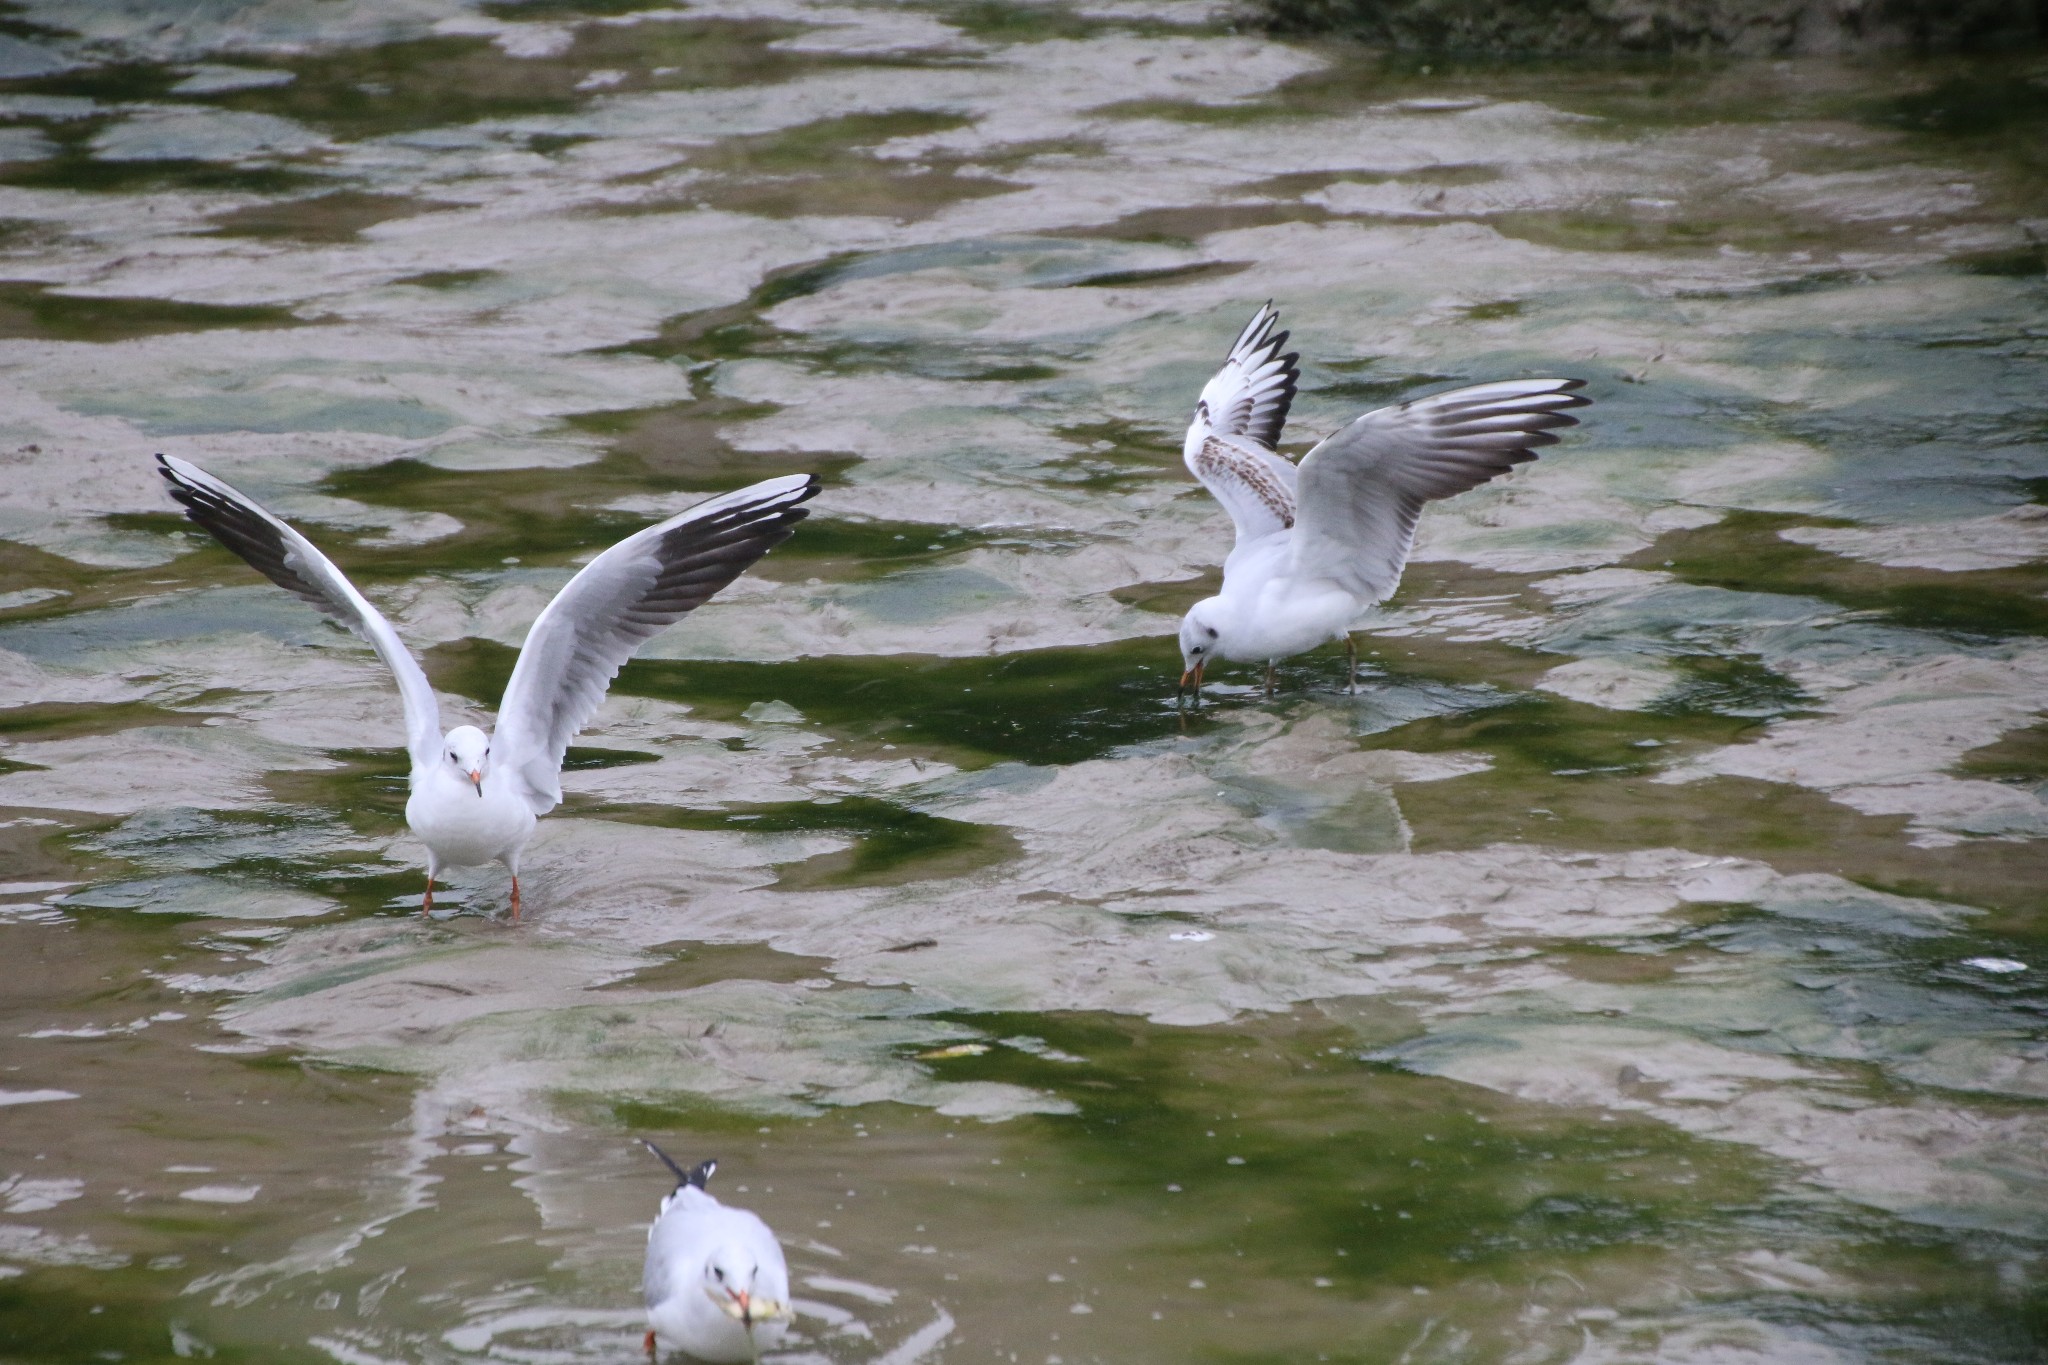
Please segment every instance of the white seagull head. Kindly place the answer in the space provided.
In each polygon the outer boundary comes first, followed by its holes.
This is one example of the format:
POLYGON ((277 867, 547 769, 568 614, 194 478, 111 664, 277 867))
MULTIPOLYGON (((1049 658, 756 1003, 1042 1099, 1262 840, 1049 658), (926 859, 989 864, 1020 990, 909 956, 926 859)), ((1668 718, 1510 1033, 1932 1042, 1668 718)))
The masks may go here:
POLYGON ((1197 603, 1184 616, 1179 633, 1179 642, 1184 664, 1181 686, 1185 689, 1191 685, 1199 691, 1204 668, 1221 653, 1222 617, 1221 600, 1212 596, 1197 603))
POLYGON ((728 1243, 716 1248, 707 1256, 703 1274, 703 1290, 721 1310, 749 1330, 758 1322, 788 1317, 786 1285, 764 1282, 760 1265, 754 1254, 744 1246, 728 1243))
POLYGON ((481 783, 488 767, 490 748, 490 738, 477 727, 465 725, 449 730, 443 740, 444 759, 455 767, 461 778, 475 787, 480 798, 482 794, 481 783))

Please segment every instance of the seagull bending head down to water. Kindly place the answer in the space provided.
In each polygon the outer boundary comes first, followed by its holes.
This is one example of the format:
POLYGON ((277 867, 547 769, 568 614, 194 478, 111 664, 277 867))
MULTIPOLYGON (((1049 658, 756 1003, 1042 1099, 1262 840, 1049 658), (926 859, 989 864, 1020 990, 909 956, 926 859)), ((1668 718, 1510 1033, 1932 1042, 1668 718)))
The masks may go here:
POLYGON ((792 1314, 785 1257, 771 1229, 753 1212, 725 1206, 705 1188, 718 1163, 709 1160, 685 1171, 654 1143, 642 1139, 643 1144, 669 1168, 679 1182, 663 1202, 649 1233, 643 1280, 649 1325, 644 1346, 651 1361, 656 1358, 658 1340, 665 1341, 702 1360, 712 1362, 747 1362, 781 1341, 792 1314))
POLYGON ((1536 457, 1535 449, 1558 441, 1552 430, 1577 424, 1566 410, 1586 405, 1577 379, 1510 380, 1455 389, 1365 413, 1318 444, 1295 465, 1275 449, 1298 383, 1297 353, 1281 353, 1289 332, 1274 330, 1279 316, 1269 301, 1241 332, 1219 371, 1204 386, 1184 442, 1184 463, 1233 517, 1237 541, 1225 561, 1222 591, 1190 608, 1180 628, 1183 694, 1192 685, 1197 701, 1204 670, 1217 657, 1267 664, 1266 695, 1273 692, 1275 662, 1340 637, 1346 639, 1354 688, 1357 650, 1349 632, 1363 613, 1393 594, 1401 578, 1423 504, 1463 492, 1536 457))
POLYGON ((396 676, 404 707, 411 763, 407 822, 428 848, 428 883, 422 911, 431 911, 433 886, 443 867, 503 862, 512 875, 511 910, 519 914, 518 859, 540 816, 561 802, 560 768, 567 745, 597 709, 612 679, 642 643, 710 598, 790 534, 820 484, 814 475, 786 475, 708 500, 613 545, 578 572, 533 622, 507 686, 493 735, 466 724, 442 733, 437 701, 426 676, 386 619, 310 541, 241 492, 183 459, 158 454, 160 472, 188 517, 255 568, 364 638, 396 676))

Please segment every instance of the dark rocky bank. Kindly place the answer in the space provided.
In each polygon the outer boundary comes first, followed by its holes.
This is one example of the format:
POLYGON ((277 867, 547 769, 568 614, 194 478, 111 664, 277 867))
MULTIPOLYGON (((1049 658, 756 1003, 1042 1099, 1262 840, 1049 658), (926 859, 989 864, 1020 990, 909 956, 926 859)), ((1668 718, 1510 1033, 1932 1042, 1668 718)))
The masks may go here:
POLYGON ((1513 55, 1579 52, 1724 53, 1761 56, 1882 51, 1981 49, 2048 41, 2048 0, 1251 0, 1263 26, 1280 34, 1336 33, 1397 49, 1513 55))

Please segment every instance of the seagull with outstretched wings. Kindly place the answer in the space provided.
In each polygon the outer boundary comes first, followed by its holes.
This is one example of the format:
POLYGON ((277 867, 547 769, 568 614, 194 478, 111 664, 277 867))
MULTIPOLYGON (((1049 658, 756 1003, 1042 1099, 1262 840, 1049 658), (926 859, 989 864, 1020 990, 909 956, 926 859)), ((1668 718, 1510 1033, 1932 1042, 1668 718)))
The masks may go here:
POLYGON ((365 639, 395 675, 403 704, 411 763, 407 821, 428 848, 428 883, 422 909, 431 911, 434 882, 443 867, 503 862, 512 875, 511 909, 519 915, 519 857, 540 816, 561 802, 560 772, 566 746, 595 712, 613 678, 642 643, 705 602, 790 534, 820 484, 814 475, 788 475, 706 500, 609 548, 578 572, 533 622, 509 681, 493 735, 466 724, 443 733, 436 698, 424 672, 386 619, 312 542, 249 497, 185 460, 159 454, 160 472, 189 518, 261 572, 365 639))
POLYGON ((1223 365, 1202 389, 1182 450, 1188 468, 1231 515, 1236 542, 1225 561, 1222 592, 1194 604, 1181 622, 1182 688, 1198 695, 1204 670, 1215 657, 1267 664, 1266 693, 1272 695, 1275 662, 1343 637, 1357 665, 1350 630, 1365 611, 1390 597, 1400 582, 1423 504, 1468 490, 1536 457, 1535 449, 1557 442, 1556 429, 1577 424, 1567 410, 1587 405, 1578 379, 1509 380, 1455 389, 1368 412, 1320 442, 1295 465, 1275 449, 1298 385, 1298 353, 1282 351, 1289 337, 1270 302, 1242 330, 1223 365))

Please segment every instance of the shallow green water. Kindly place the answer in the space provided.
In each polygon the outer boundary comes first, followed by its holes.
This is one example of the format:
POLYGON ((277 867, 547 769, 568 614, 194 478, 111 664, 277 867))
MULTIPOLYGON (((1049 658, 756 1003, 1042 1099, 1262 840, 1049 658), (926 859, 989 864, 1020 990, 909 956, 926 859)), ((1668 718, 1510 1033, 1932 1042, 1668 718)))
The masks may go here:
POLYGON ((2010 1362, 2048 1350, 2047 679, 2048 409, 2048 59, 1682 64, 1399 61, 1241 34, 1209 3, 839 5, 824 0, 115 6, 27 0, 0 24, 0 583, 0 1356, 10 1360, 627 1361, 639 1350, 638 1256, 663 1179, 632 1138, 721 1161, 719 1184, 781 1231, 799 1282, 798 1362, 2010 1362), (391 616, 461 717, 486 720, 533 615, 586 554, 709 491, 800 469, 828 483, 796 539, 625 668, 528 855, 523 922, 509 921, 501 871, 465 873, 424 921, 392 687, 367 652, 178 520, 148 462, 161 449, 202 462, 302 523, 391 616), (1356 695, 1335 649, 1287 662, 1269 702, 1253 669, 1218 669, 1200 712, 1175 707, 1175 617, 1213 587, 1226 532, 1177 459, 1191 398, 1251 308, 1274 298, 1304 355, 1291 448, 1414 388, 1533 372, 1582 375, 1597 406, 1535 467, 1429 512, 1403 591, 1363 633, 1356 695))

